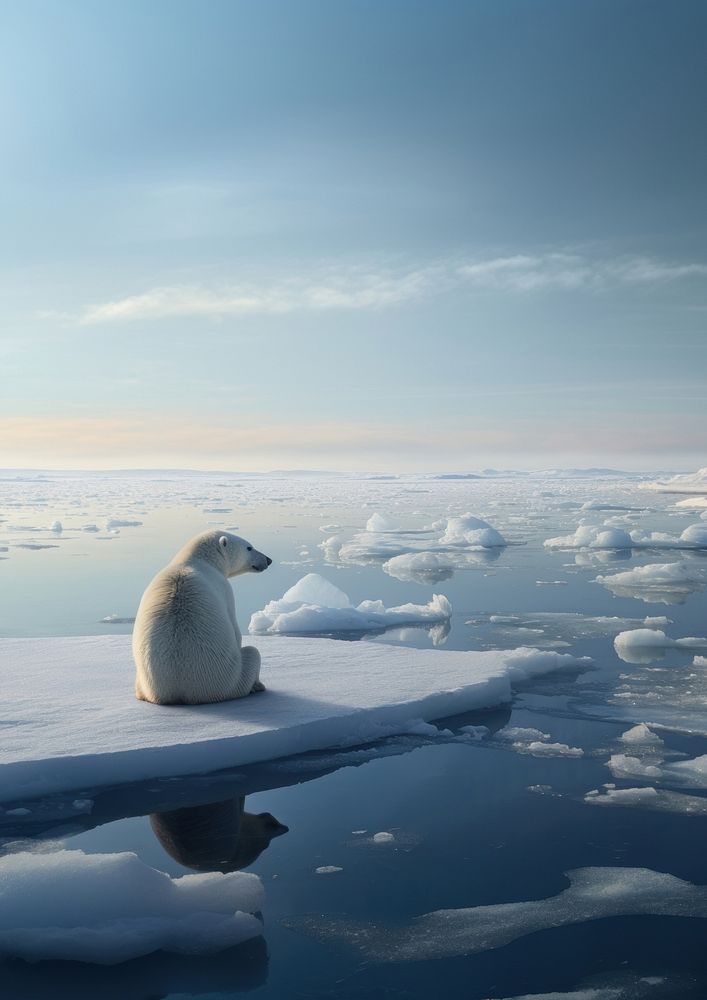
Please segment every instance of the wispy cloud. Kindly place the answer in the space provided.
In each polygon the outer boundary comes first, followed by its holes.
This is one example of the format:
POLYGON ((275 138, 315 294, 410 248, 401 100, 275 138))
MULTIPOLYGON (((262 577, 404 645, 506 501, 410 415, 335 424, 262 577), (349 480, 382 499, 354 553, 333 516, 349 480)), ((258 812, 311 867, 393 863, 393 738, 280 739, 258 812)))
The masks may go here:
POLYGON ((224 284, 212 287, 189 284, 165 285, 135 294, 85 306, 73 319, 82 325, 194 316, 218 318, 251 314, 283 314, 301 311, 350 310, 375 310, 408 303, 447 291, 465 289, 508 292, 527 295, 547 291, 599 291, 626 285, 656 285, 689 279, 707 279, 707 263, 671 263, 648 257, 619 257, 602 259, 579 253, 553 252, 540 254, 520 254, 468 260, 453 259, 423 266, 403 268, 331 268, 309 276, 256 284, 224 284))

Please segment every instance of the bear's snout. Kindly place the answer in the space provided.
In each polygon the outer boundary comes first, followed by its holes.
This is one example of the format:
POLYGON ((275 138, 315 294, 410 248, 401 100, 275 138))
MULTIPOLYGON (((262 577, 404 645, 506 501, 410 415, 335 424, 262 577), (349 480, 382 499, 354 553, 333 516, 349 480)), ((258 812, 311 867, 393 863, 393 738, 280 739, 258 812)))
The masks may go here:
POLYGON ((266 562, 268 567, 269 566, 272 564, 272 560, 270 557, 266 557, 266 562))

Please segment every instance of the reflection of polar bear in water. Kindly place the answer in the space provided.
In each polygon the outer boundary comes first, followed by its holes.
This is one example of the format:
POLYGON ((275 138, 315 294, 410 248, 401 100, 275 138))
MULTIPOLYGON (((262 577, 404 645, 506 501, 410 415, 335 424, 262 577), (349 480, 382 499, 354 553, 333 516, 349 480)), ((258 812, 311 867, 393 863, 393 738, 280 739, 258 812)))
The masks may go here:
POLYGON ((167 567, 157 574, 144 593, 136 617, 133 635, 133 654, 137 669, 135 690, 137 698, 159 704, 197 704, 238 698, 265 689, 259 680, 260 655, 256 647, 241 647, 242 638, 236 619, 234 594, 227 578, 249 572, 263 572, 273 561, 240 537, 212 529, 197 536, 181 549, 167 567))
POLYGON ((271 840, 288 832, 288 828, 267 812, 254 814, 244 811, 245 796, 206 804, 150 814, 150 821, 153 831, 165 850, 180 864, 198 871, 217 871, 228 872, 239 870, 252 864, 269 845, 271 840))

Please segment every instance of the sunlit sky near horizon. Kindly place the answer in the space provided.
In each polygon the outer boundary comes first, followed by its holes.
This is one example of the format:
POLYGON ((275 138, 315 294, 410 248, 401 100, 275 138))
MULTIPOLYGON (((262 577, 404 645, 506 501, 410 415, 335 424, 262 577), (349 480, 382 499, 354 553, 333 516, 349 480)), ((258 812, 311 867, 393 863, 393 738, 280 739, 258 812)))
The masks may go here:
POLYGON ((3 125, 0 332, 0 467, 67 468, 176 467, 256 470, 298 467, 380 471, 444 471, 494 467, 605 466, 676 469, 707 465, 707 61, 704 57, 707 9, 703 2, 520 0, 160 0, 111 2, 29 0, 0 7, 0 103, 3 125))

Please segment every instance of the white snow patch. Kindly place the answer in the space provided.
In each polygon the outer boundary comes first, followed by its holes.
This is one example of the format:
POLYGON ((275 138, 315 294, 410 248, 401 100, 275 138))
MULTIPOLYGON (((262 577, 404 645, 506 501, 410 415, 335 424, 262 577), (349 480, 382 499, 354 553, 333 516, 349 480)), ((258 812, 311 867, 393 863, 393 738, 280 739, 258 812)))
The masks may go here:
POLYGON ((198 773, 320 749, 350 747, 406 731, 411 720, 429 721, 510 702, 513 683, 557 671, 589 667, 590 659, 528 648, 468 652, 412 649, 369 642, 356 643, 326 639, 259 637, 251 640, 260 650, 263 661, 262 677, 268 689, 263 695, 216 704, 196 706, 158 706, 135 700, 130 635, 108 635, 72 638, 0 639, 3 698, 3 738, 0 744, 0 802, 71 789, 84 789, 156 777, 198 773))
POLYGON ((366 600, 354 607, 345 593, 318 574, 310 573, 305 576, 279 599, 268 603, 265 608, 252 614, 248 632, 255 634, 274 633, 285 634, 371 631, 404 625, 434 623, 448 620, 452 613, 451 604, 445 596, 435 594, 427 605, 407 604, 386 609, 381 601, 366 600))
POLYGON ((395 841, 395 837, 393 833, 385 831, 381 831, 373 835, 371 839, 373 843, 378 844, 386 844, 391 843, 395 841))
POLYGON ((241 872, 197 874, 174 878, 143 863, 134 853, 96 854, 64 850, 48 853, 13 853, 0 858, 0 954, 32 961, 55 959, 111 964, 127 961, 157 950, 188 954, 217 952, 262 933, 262 924, 253 914, 261 909, 264 901, 261 880, 255 875, 241 872))

